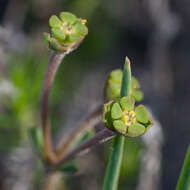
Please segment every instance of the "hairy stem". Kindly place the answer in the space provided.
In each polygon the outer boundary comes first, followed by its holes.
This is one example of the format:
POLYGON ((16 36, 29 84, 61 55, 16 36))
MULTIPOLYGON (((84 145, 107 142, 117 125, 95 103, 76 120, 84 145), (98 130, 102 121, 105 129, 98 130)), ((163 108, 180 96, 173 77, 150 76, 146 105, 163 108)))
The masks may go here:
MULTIPOLYGON (((113 150, 109 158, 109 162, 107 168, 106 167, 106 172, 104 180, 103 190, 116 190, 118 186, 118 183, 120 171, 123 155, 124 143, 125 137, 121 136, 116 136, 113 141, 113 150)), ((128 58, 126 57, 125 65, 124 66, 122 83, 120 97, 127 96, 130 94, 131 84, 131 75, 130 62, 128 58)))
POLYGON ((101 117, 102 105, 99 105, 93 112, 89 114, 85 120, 80 123, 78 127, 76 127, 64 138, 62 138, 61 142, 58 144, 56 148, 57 158, 59 160, 63 157, 65 153, 67 153, 76 142, 77 140, 81 138, 85 131, 86 131, 93 127, 101 121, 101 117))
POLYGON ((44 80, 42 92, 41 107, 42 128, 43 132, 44 146, 44 152, 47 159, 51 162, 55 162, 56 160, 56 156, 53 150, 52 144, 51 131, 48 114, 49 114, 48 101, 51 87, 55 77, 56 72, 62 60, 65 55, 64 53, 60 54, 54 53, 52 53, 50 57, 44 80))

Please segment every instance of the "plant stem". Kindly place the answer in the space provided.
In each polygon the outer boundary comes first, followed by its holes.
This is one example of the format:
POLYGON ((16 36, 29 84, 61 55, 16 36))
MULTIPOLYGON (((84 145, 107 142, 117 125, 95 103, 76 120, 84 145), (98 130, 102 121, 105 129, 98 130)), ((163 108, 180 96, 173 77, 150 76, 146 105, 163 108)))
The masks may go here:
POLYGON ((189 144, 188 148, 184 162, 183 167, 181 171, 181 172, 178 182, 176 189, 177 190, 189 190, 190 188, 190 146, 189 144))
POLYGON ((48 172, 48 173, 44 175, 44 179, 43 180, 40 188, 38 189, 45 190, 53 190, 64 189, 66 188, 63 180, 63 173, 62 173, 58 171, 51 171, 53 172, 48 172))
POLYGON ((59 54, 55 53, 52 53, 50 57, 44 80, 42 92, 41 112, 42 124, 43 135, 44 145, 44 149, 45 157, 51 162, 55 162, 56 160, 56 156, 53 150, 52 145, 51 130, 49 122, 48 113, 49 113, 48 104, 48 100, 51 87, 52 84, 54 80, 56 72, 62 60, 65 55, 65 53, 59 54))
MULTIPOLYGON (((107 168, 106 167, 106 172, 104 180, 103 190, 116 190, 118 186, 119 177, 120 173, 121 164, 122 162, 124 145, 125 137, 121 136, 116 136, 113 141, 113 150, 109 158, 109 162, 107 168)), ((120 95, 120 97, 127 96, 130 94, 131 84, 131 75, 130 62, 128 58, 126 57, 125 63, 124 66, 122 83, 120 95)))
POLYGON ((76 142, 84 133, 86 131, 93 127, 101 121, 101 117, 102 105, 99 105, 93 112, 88 115, 86 119, 79 124, 79 126, 75 127, 71 132, 71 133, 66 136, 67 137, 61 139, 61 141, 57 146, 56 148, 57 158, 59 161, 62 157, 63 159, 64 154, 67 153, 76 142))
POLYGON ((83 39, 82 40, 78 42, 73 44, 65 49, 61 53, 55 52, 52 53, 50 57, 44 80, 42 91, 41 116, 42 124, 43 136, 44 144, 44 148, 45 158, 52 164, 57 162, 57 156, 53 149, 52 144, 51 129, 50 127, 48 113, 49 113, 48 104, 49 95, 51 88, 53 82, 58 68, 62 61, 62 60, 65 56, 73 51, 78 48, 81 43, 82 43, 83 39))
POLYGON ((56 165, 52 167, 57 167, 61 164, 65 163, 67 161, 71 160, 75 157, 83 154, 87 152, 94 146, 101 143, 105 142, 111 138, 115 136, 115 133, 112 131, 106 128, 105 128, 100 131, 93 137, 87 140, 81 144, 77 147, 72 150, 61 159, 56 165))

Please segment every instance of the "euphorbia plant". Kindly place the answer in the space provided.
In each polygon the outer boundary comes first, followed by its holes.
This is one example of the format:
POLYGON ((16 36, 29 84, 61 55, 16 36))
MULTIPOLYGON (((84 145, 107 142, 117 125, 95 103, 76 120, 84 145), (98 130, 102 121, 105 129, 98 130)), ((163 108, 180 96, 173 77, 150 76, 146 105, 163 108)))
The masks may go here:
MULTIPOLYGON (((87 127, 85 121, 80 129, 76 129, 70 136, 69 140, 64 141, 60 143, 54 148, 52 144, 52 139, 49 115, 48 99, 50 91, 56 72, 64 57, 78 47, 84 39, 88 33, 88 30, 86 26, 86 20, 79 18, 72 14, 67 12, 61 12, 58 18, 54 15, 50 17, 49 22, 51 33, 44 33, 44 39, 50 50, 52 50, 44 80, 42 91, 41 104, 41 117, 42 121, 41 128, 32 128, 32 135, 33 143, 42 157, 46 165, 49 169, 54 170, 59 169, 72 159, 74 158, 83 151, 88 149, 97 144, 105 141, 114 137, 113 145, 113 149, 108 166, 104 183, 104 189, 117 189, 120 167, 123 151, 124 141, 126 137, 136 137, 142 135, 152 126, 152 122, 145 107, 142 105, 135 106, 135 102, 139 101, 143 98, 143 94, 140 90, 140 85, 137 79, 131 76, 131 70, 129 58, 126 58, 124 66, 124 70, 115 70, 110 73, 106 82, 105 89, 105 100, 109 102, 102 105, 103 112, 102 116, 102 120, 105 125, 102 129, 93 136, 82 142, 77 146, 72 146, 72 141, 76 141, 78 133, 85 135, 87 127)), ((100 121, 101 109, 99 109, 91 115, 93 120, 96 116, 100 121)), ((88 117, 88 125, 91 121, 88 117)))

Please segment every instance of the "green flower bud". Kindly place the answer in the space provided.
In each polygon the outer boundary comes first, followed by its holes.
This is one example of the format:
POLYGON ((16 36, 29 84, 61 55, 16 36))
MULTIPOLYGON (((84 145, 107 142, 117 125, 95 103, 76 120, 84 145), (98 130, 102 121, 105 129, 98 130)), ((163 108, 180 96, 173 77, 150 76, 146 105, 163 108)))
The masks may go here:
POLYGON ((109 74, 105 87, 105 96, 107 100, 118 100, 120 97, 121 82, 122 80, 122 71, 118 69, 115 70, 114 70, 109 74))
POLYGON ((135 88, 140 88, 140 84, 138 80, 134 77, 133 78, 132 76, 131 81, 132 88, 137 89, 135 88))
POLYGON ((144 95, 142 91, 137 89, 132 89, 131 95, 135 100, 139 102, 140 101, 144 98, 144 95))
MULTIPOLYGON (((119 100, 120 96, 120 92, 122 79, 123 74, 122 70, 118 69, 117 69, 115 70, 114 70, 110 73, 106 82, 105 88, 104 90, 105 98, 108 100, 119 100)), ((135 100, 136 101, 141 101, 143 98, 143 92, 139 90, 140 86, 140 84, 138 80, 134 77, 132 77, 131 80, 131 95, 135 100)))
POLYGON ((132 77, 131 84, 131 95, 135 100, 135 101, 139 102, 140 101, 144 98, 144 95, 142 91, 138 89, 140 89, 140 84, 138 80, 134 77, 132 77))
POLYGON ((123 97, 117 102, 111 101, 104 105, 103 116, 103 121, 108 128, 121 134, 126 136, 133 137, 139 136, 143 134, 152 126, 152 122, 149 117, 148 113, 145 107, 146 106, 140 105, 135 108, 134 103, 135 105, 135 103, 134 99, 130 96, 126 96, 128 97, 123 97))
POLYGON ((58 52, 65 52, 73 49, 77 47, 85 37, 88 33, 88 29, 85 24, 86 20, 81 19, 76 17, 76 16, 71 13, 65 12, 61 12, 60 14, 60 18, 55 15, 51 16, 49 20, 49 24, 51 28, 51 31, 52 35, 48 34, 49 33, 44 33, 44 39, 46 43, 49 47, 51 49, 58 52))

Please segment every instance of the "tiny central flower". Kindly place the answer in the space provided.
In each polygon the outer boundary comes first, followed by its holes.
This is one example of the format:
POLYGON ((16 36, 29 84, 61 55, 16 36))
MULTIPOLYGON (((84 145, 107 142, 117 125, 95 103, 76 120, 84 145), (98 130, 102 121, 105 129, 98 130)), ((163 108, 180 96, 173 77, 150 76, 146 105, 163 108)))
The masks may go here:
POLYGON ((124 116, 123 115, 122 120, 125 124, 127 128, 136 122, 136 116, 135 112, 131 110, 132 111, 125 111, 123 112, 124 116))
POLYGON ((86 19, 82 19, 82 23, 83 25, 87 23, 87 20, 86 19))
POLYGON ((148 113, 146 109, 143 105, 139 105, 135 108, 135 101, 132 97, 128 96, 124 97, 122 97, 119 101, 119 102, 110 101, 109 103, 105 104, 104 105, 103 120, 106 126, 110 129, 124 135, 131 137, 135 137, 139 136, 143 134, 152 126, 152 122, 149 117, 148 113))

